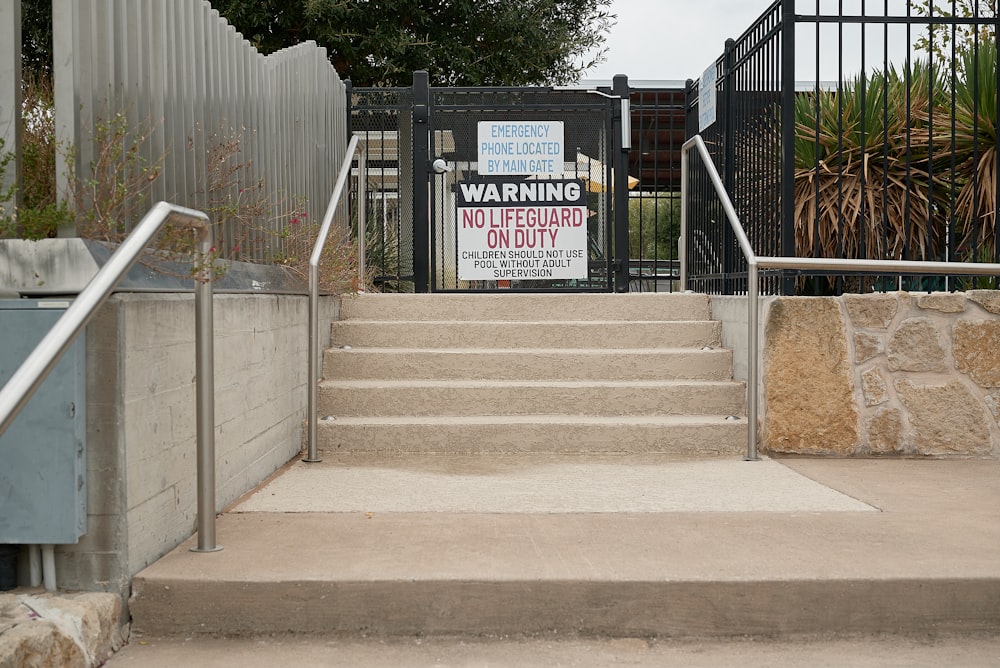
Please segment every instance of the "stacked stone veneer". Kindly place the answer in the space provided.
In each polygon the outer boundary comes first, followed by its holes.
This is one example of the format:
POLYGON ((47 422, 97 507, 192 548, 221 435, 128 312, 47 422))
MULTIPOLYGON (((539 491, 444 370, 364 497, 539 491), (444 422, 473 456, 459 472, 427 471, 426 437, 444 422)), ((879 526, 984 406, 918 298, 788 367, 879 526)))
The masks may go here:
POLYGON ((897 293, 827 297, 775 298, 766 310, 764 327, 762 449, 767 452, 857 456, 997 457, 1000 446, 1000 291, 972 291, 965 293, 897 293))

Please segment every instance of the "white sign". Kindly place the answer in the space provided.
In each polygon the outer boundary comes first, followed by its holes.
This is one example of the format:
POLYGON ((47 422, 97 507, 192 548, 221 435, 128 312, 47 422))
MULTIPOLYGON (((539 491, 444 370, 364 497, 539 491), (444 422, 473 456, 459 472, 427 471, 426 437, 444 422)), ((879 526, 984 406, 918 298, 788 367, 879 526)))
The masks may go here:
POLYGON ((582 180, 562 179, 558 180, 527 180, 511 182, 458 182, 457 198, 458 234, 458 271, 460 280, 584 279, 588 277, 586 191, 582 180))
POLYGON ((499 176, 520 175, 559 176, 564 168, 564 126, 562 121, 479 121, 478 126, 478 174, 499 176))
POLYGON ((717 117, 716 107, 717 97, 717 68, 714 62, 704 71, 699 83, 699 132, 702 132, 716 121, 717 117))

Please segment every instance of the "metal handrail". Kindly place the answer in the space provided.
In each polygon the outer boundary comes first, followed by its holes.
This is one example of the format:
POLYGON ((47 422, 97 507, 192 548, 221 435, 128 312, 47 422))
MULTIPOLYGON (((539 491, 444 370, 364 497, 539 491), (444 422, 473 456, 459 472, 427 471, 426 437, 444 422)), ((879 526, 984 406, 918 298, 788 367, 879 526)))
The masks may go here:
POLYGON ((309 261, 308 385, 307 418, 307 457, 301 461, 309 463, 319 462, 317 449, 319 360, 319 263, 356 154, 358 153, 359 190, 362 194, 358 204, 358 243, 359 289, 363 290, 366 270, 365 265, 366 198, 363 194, 367 192, 366 173, 366 156, 364 150, 357 151, 366 144, 355 134, 350 140, 309 261))
MULTIPOLYGON (((213 242, 212 226, 207 215, 201 212, 160 201, 151 208, 14 373, 0 391, 0 435, 7 429, 27 402, 146 248, 166 222, 193 227, 197 232, 197 250, 201 258, 211 257, 213 242)), ((212 267, 204 266, 196 278, 195 302, 196 348, 196 384, 198 547, 193 551, 208 552, 220 549, 215 542, 214 392, 212 267)))
POLYGON ((759 300, 759 287, 758 274, 760 269, 801 269, 869 272, 873 273, 1000 276, 1000 263, 975 263, 926 261, 756 256, 701 135, 696 135, 683 144, 681 150, 681 233, 679 251, 681 266, 680 288, 683 292, 687 287, 687 250, 686 246, 687 224, 688 152, 693 149, 698 150, 748 267, 747 282, 748 304, 748 337, 747 408, 749 425, 747 460, 758 460, 757 444, 758 434, 758 368, 760 352, 758 342, 759 300))

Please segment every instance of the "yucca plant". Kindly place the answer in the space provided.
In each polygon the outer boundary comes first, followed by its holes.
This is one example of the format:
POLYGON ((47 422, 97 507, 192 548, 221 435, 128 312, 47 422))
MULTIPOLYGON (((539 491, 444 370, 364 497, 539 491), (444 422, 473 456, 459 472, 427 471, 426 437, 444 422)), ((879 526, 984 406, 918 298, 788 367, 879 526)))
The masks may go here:
MULTIPOLYGON (((997 48, 995 38, 987 37, 978 42, 978 49, 964 54, 961 63, 963 75, 955 83, 954 140, 956 175, 960 188, 955 205, 955 210, 960 238, 960 249, 975 246, 983 247, 993 255, 997 248, 997 164, 998 160, 997 133, 998 92, 997 85, 997 48)), ((946 129, 950 136, 951 127, 946 129)))
POLYGON ((795 98, 796 133, 795 154, 796 250, 800 256, 928 259, 939 253, 945 238, 934 201, 942 189, 929 169, 931 140, 930 117, 927 110, 945 99, 945 85, 938 73, 920 60, 907 69, 861 75, 836 92, 820 91, 795 98))

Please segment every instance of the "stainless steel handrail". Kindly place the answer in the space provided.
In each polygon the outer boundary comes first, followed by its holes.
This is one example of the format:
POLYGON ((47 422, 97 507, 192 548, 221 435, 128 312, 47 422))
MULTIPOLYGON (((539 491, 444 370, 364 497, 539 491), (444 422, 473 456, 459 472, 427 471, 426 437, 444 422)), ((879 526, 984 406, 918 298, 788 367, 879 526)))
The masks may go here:
MULTIPOLYGON (((193 227, 198 232, 197 249, 201 257, 210 257, 213 243, 212 229, 208 216, 201 212, 160 201, 151 208, 25 360, 0 391, 0 435, 7 429, 49 373, 149 244, 166 222, 193 227)), ((221 550, 215 542, 214 389, 212 275, 211 266, 202 267, 197 277, 195 294, 196 348, 196 397, 198 505, 198 552, 221 550)))
POLYGON ((748 264, 747 294, 748 298, 748 341, 747 406, 749 426, 747 459, 758 460, 758 371, 760 350, 758 341, 759 301, 759 269, 802 269, 869 272, 876 273, 1000 276, 1000 264, 926 261, 780 257, 759 256, 755 254, 702 138, 697 134, 681 146, 681 189, 682 193, 680 255, 681 269, 680 290, 687 290, 687 250, 686 246, 687 224, 688 152, 693 149, 698 150, 740 248, 748 264))
POLYGON ((356 134, 350 140, 309 261, 308 380, 307 423, 307 457, 301 461, 312 463, 321 461, 317 453, 319 358, 319 263, 356 154, 358 154, 359 191, 362 195, 358 204, 358 234, 359 290, 364 288, 365 262, 366 196, 366 156, 364 150, 358 151, 365 143, 356 134))
MULTIPOLYGON (((681 146, 681 225, 679 249, 681 271, 680 286, 681 292, 687 289, 688 264, 687 259, 687 204, 689 151, 695 147, 701 156, 739 246, 748 264, 748 293, 756 296, 758 288, 757 258, 701 136, 695 135, 681 146)), ((748 350, 747 395, 748 431, 747 460, 758 460, 757 444, 758 388, 758 370, 756 359, 758 344, 758 313, 756 297, 748 302, 748 350)))

